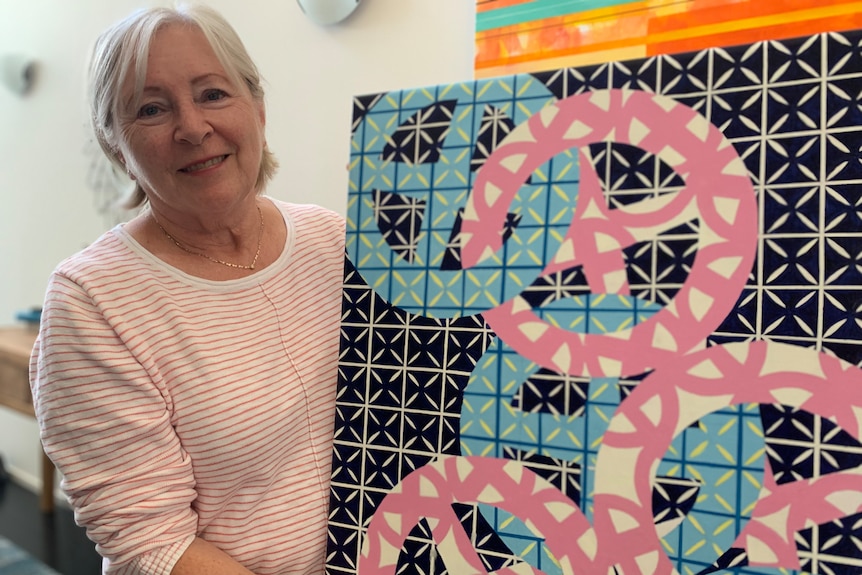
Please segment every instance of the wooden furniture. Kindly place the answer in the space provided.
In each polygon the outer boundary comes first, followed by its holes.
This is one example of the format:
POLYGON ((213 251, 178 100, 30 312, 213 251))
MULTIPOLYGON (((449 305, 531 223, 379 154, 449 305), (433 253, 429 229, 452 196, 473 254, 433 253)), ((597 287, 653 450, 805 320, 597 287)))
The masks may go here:
MULTIPOLYGON (((27 326, 0 327, 0 404, 30 417, 35 417, 29 383, 29 359, 37 334, 36 329, 27 326)), ((42 486, 40 505, 43 512, 52 512, 54 508, 54 466, 43 450, 41 464, 42 486)))

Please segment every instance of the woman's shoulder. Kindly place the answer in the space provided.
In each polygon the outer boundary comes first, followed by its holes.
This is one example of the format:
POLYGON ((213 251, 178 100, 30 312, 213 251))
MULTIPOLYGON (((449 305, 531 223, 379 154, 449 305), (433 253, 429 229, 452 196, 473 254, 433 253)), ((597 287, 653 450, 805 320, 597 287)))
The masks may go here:
POLYGON ((345 218, 337 212, 319 205, 307 203, 294 203, 271 199, 281 211, 289 228, 293 228, 299 236, 310 234, 317 236, 325 236, 343 239, 345 232, 345 218))
POLYGON ((306 217, 322 217, 338 221, 343 221, 344 217, 332 210, 316 204, 310 203, 297 203, 289 202, 273 198, 269 198, 282 212, 292 215, 306 217))
POLYGON ((66 275, 74 273, 95 273, 101 270, 116 270, 117 264, 126 261, 133 256, 133 252, 123 240, 123 232, 121 226, 117 226, 107 231, 86 247, 62 260, 55 268, 55 273, 60 273, 66 275))

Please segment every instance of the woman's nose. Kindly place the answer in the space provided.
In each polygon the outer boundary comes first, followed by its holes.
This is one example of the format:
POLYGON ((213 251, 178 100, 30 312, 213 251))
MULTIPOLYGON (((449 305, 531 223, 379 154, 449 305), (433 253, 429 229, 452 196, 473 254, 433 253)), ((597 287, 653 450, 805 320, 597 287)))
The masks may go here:
POLYGON ((206 117, 203 111, 193 104, 188 104, 176 107, 175 128, 175 140, 179 142, 189 143, 193 145, 200 145, 212 131, 212 127, 206 117))

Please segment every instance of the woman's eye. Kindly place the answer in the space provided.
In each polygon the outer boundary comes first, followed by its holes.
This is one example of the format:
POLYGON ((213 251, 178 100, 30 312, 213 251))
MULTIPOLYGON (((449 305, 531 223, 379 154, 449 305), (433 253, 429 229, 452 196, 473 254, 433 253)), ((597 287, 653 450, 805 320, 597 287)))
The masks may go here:
POLYGON ((219 89, 214 89, 208 90, 204 93, 204 100, 209 101, 217 101, 222 99, 226 97, 226 93, 219 89))
POLYGON ((143 118, 150 117, 154 116, 159 113, 159 108, 154 104, 148 104, 141 107, 138 114, 138 117, 143 118))

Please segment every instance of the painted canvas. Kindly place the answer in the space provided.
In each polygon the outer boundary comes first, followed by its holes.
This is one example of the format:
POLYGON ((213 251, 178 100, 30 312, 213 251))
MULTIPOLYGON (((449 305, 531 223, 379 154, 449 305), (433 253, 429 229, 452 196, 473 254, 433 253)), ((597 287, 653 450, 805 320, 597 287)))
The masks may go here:
POLYGON ((862 27, 862 2, 857 0, 513 0, 476 0, 476 24, 475 77, 481 78, 667 54, 777 39, 785 39, 830 31, 843 31, 862 27))
POLYGON ((848 31, 355 97, 351 151, 347 246, 327 566, 329 575, 464 574, 860 574, 862 563, 862 179, 862 32, 848 31))

